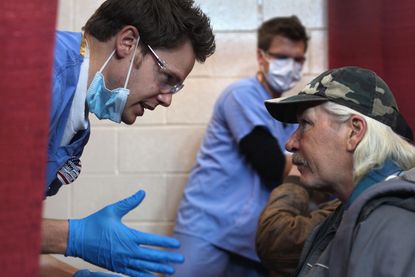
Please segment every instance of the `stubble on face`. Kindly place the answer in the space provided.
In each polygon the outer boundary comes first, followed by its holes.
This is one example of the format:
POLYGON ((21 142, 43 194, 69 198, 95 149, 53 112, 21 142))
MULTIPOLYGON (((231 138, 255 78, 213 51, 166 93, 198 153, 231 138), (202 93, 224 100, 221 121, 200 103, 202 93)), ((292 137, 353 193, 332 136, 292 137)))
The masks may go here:
POLYGON ((306 110, 299 115, 300 130, 296 132, 296 150, 293 155, 293 162, 301 173, 300 180, 304 185, 312 189, 322 190, 332 192, 342 182, 339 178, 341 171, 350 169, 346 166, 351 156, 347 152, 345 146, 345 140, 347 132, 346 125, 335 121, 333 116, 331 115, 320 106, 316 106, 306 110))
MULTIPOLYGON (((122 116, 122 121, 127 124, 131 125, 135 122, 136 118, 143 115, 145 110, 152 111, 159 105, 165 106, 166 107, 170 105, 172 96, 159 97, 163 93, 160 89, 159 78, 158 74, 162 74, 157 65, 151 53, 147 53, 141 61, 140 66, 135 66, 135 70, 131 77, 131 81, 129 86, 130 90, 130 94, 127 100, 127 103, 122 116)), ((185 41, 185 42, 172 49, 155 49, 160 58, 166 61, 168 71, 178 77, 182 82, 186 78, 193 68, 195 61, 195 55, 190 41, 185 41)))

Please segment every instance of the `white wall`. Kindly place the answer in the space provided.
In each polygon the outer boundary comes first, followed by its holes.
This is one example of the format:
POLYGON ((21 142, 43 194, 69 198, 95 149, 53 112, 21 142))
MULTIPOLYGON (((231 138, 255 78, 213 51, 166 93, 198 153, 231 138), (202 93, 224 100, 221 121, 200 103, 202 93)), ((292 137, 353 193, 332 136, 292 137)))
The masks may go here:
MULTIPOLYGON (((161 107, 152 112, 148 112, 132 126, 117 125, 107 121, 99 121, 92 115, 92 134, 82 159, 82 174, 74 184, 61 189, 57 195, 45 201, 44 216, 50 218, 78 218, 83 217, 111 203, 128 196, 139 189, 144 189, 148 195, 140 206, 125 217, 126 224, 142 231, 169 234, 174 223, 176 210, 185 184, 187 175, 192 165, 215 101, 223 88, 239 78, 255 74, 257 67, 255 55, 256 45, 256 29, 263 21, 275 16, 297 15, 306 27, 311 38, 305 68, 303 82, 293 89, 293 92, 327 68, 327 4, 325 0, 197 0, 201 7, 210 17, 215 31, 217 47, 217 52, 203 64, 197 64, 185 82, 184 90, 174 96, 173 103, 168 109, 161 107)), ((79 31, 88 18, 103 0, 60 0, 57 29, 79 31)), ((71 263, 85 267, 89 266, 72 258, 71 263)))

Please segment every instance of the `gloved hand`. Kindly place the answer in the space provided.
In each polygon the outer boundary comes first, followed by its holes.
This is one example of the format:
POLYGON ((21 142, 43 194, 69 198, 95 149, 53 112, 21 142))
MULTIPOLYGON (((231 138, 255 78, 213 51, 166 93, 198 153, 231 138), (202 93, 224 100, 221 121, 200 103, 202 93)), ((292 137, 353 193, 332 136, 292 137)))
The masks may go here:
POLYGON ((78 220, 69 220, 69 231, 67 248, 65 255, 70 256, 79 257, 91 263, 105 268, 111 271, 125 274, 131 276, 154 276, 148 272, 156 272, 168 274, 174 273, 174 268, 168 263, 183 263, 184 258, 181 254, 168 252, 161 250, 146 247, 145 245, 172 248, 178 248, 181 243, 177 240, 172 238, 151 234, 143 233, 128 227, 121 222, 121 218, 131 210, 138 206, 145 197, 145 192, 140 190, 135 194, 123 200, 108 206, 85 218, 78 220))
POLYGON ((84 269, 85 270, 80 270, 75 273, 72 277, 120 277, 120 275, 113 274, 101 272, 92 272, 88 270, 84 269))

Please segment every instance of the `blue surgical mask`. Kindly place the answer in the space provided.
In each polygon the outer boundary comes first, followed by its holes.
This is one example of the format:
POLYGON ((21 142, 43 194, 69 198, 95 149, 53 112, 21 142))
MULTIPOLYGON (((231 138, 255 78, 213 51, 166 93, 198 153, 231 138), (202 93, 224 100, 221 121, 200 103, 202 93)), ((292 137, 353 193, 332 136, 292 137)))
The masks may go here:
POLYGON ((266 73, 264 73, 265 78, 270 86, 275 90, 282 93, 294 87, 298 82, 301 78, 302 72, 302 64, 298 62, 291 58, 284 59, 269 59, 269 71, 266 73))
POLYGON ((105 80, 102 72, 108 63, 115 53, 115 50, 112 52, 98 72, 95 75, 87 91, 86 101, 90 112, 94 113, 98 119, 108 119, 117 123, 121 123, 121 116, 125 106, 130 91, 126 88, 129 80, 135 55, 138 45, 139 39, 137 39, 137 43, 134 50, 130 63, 124 87, 111 90, 105 87, 105 80))

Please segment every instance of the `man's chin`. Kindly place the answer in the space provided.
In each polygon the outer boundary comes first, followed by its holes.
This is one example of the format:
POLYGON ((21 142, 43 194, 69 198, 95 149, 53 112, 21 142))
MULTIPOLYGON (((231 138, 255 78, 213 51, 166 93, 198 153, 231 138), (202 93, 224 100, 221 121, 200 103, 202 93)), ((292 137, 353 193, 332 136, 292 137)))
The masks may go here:
POLYGON ((319 186, 317 185, 308 178, 302 173, 301 172, 300 179, 300 183, 305 187, 308 189, 313 189, 311 190, 318 189, 319 186))
POLYGON ((306 188, 310 190, 314 190, 323 192, 327 192, 331 189, 329 188, 320 182, 316 182, 306 178, 302 175, 300 177, 300 183, 306 188))
POLYGON ((131 125, 135 123, 137 117, 133 116, 129 117, 125 116, 122 116, 121 121, 127 125, 131 125))

